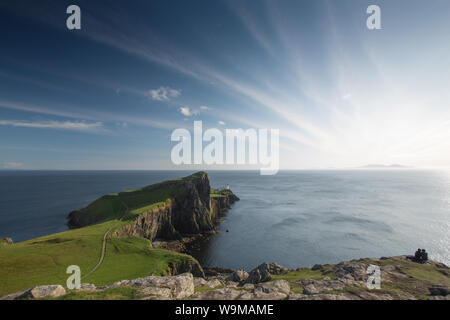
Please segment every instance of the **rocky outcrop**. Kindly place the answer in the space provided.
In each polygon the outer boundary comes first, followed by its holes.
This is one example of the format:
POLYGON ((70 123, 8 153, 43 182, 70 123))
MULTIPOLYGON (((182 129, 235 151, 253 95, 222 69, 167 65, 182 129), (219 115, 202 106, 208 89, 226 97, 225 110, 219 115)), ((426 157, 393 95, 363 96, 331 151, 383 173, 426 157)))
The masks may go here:
POLYGON ((231 275, 225 279, 227 280, 225 281, 241 282, 245 281, 249 276, 249 274, 244 270, 238 270, 234 272, 231 275))
POLYGON ((450 286, 440 285, 434 285, 429 288, 429 290, 430 294, 434 296, 445 296, 450 295, 450 286))
POLYGON ((169 267, 168 271, 168 275, 175 275, 185 273, 190 273, 194 275, 196 277, 200 277, 204 278, 205 276, 203 269, 199 263, 198 262, 198 261, 192 258, 193 259, 187 260, 182 260, 182 261, 175 264, 175 263, 170 264, 169 267))
POLYGON ((141 214, 132 222, 120 228, 114 232, 114 236, 122 238, 125 237, 140 237, 152 240, 159 238, 169 240, 181 240, 182 238, 180 232, 175 229, 172 223, 172 216, 174 204, 174 200, 170 200, 165 203, 149 210, 141 214))
POLYGON ((141 299, 155 299, 159 298, 168 299, 184 299, 194 294, 194 276, 190 273, 185 273, 175 276, 153 276, 131 280, 123 280, 106 287, 99 288, 96 290, 104 290, 113 289, 119 287, 129 287, 138 288, 138 294, 141 299))
MULTIPOLYGON (((403 256, 380 259, 364 259, 354 260, 333 265, 318 265, 312 268, 305 267, 294 270, 285 268, 275 263, 264 263, 250 272, 256 284, 245 281, 230 281, 245 277, 245 271, 241 270, 234 274, 217 272, 214 276, 210 276, 206 279, 199 277, 194 278, 192 273, 186 273, 176 276, 153 276, 131 280, 123 280, 102 288, 91 284, 82 284, 80 291, 84 292, 81 297, 107 290, 113 290, 119 287, 130 287, 136 290, 135 299, 182 299, 205 300, 360 300, 415 300, 419 299, 436 300, 450 300, 450 283, 449 268, 442 264, 431 261, 421 264, 415 263, 403 256), (376 265, 380 267, 382 280, 380 289, 370 289, 367 285, 367 273, 362 273, 370 265, 376 265)), ((4 299, 51 298, 59 297, 66 293, 61 286, 42 286, 23 291, 3 298, 4 299)))
POLYGON ((13 244, 13 240, 10 238, 0 238, 0 245, 11 245, 13 244))
POLYGON ((109 195, 101 198, 85 208, 71 212, 68 217, 68 224, 72 227, 79 227, 98 222, 107 217, 104 207, 119 207, 124 204, 131 210, 149 207, 149 209, 140 213, 136 216, 124 217, 130 222, 115 231, 113 235, 117 237, 141 237, 153 240, 181 240, 186 236, 215 232, 215 225, 219 217, 239 198, 233 194, 231 190, 213 191, 215 195, 211 196, 211 189, 208 175, 204 172, 199 172, 188 177, 167 181, 146 187, 135 191, 123 192, 116 195, 109 195), (152 206, 153 203, 159 203, 158 205, 152 206))
POLYGON ((30 288, 26 290, 3 297, 0 300, 12 300, 31 299, 52 298, 56 298, 62 296, 66 294, 66 290, 60 285, 46 285, 40 286, 30 288))
POLYGON ((250 272, 248 277, 245 281, 245 283, 249 283, 254 284, 271 280, 271 275, 279 275, 288 271, 288 269, 278 264, 274 263, 263 263, 254 269, 250 272))

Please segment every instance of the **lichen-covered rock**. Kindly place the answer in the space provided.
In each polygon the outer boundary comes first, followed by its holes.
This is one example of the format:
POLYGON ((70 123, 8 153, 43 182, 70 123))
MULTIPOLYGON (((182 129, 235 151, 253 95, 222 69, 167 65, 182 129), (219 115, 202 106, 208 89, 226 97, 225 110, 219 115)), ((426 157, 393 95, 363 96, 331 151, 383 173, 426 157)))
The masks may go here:
POLYGON ((234 272, 227 278, 226 277, 226 281, 240 282, 244 281, 248 278, 249 274, 244 270, 238 270, 234 272))
POLYGON ((259 291, 266 293, 272 293, 276 292, 285 294, 289 294, 290 290, 290 286, 288 281, 284 280, 276 280, 274 281, 266 282, 258 285, 258 286, 254 289, 255 293, 259 291))
POLYGON ((55 298, 62 296, 66 294, 66 290, 60 285, 44 285, 30 288, 26 290, 13 294, 3 297, 2 296, 2 300, 8 300, 29 299, 37 299, 50 297, 55 298))
POLYGON ((279 275, 287 272, 289 270, 288 269, 278 264, 274 263, 263 263, 254 269, 250 272, 248 277, 245 281, 245 283, 251 283, 256 284, 262 282, 270 281, 271 279, 271 275, 279 275))
POLYGON ((288 300, 362 300, 358 297, 350 294, 319 294, 315 295, 295 294, 291 294, 288 296, 288 300))
POLYGON ((350 262, 342 262, 337 265, 338 268, 336 272, 335 271, 336 276, 340 277, 349 276, 353 279, 359 281, 366 281, 368 277, 366 266, 363 264, 354 263, 350 262))
POLYGON ((82 283, 79 290, 84 291, 95 291, 97 289, 95 285, 93 284, 84 283, 83 285, 82 283))
POLYGON ((222 289, 218 289, 206 291, 196 294, 193 298, 193 299, 198 300, 234 300, 240 297, 243 293, 242 291, 233 289, 234 288, 220 288, 222 289))
POLYGON ((239 298, 239 300, 282 300, 286 299, 287 296, 288 295, 280 292, 272 292, 268 293, 261 291, 257 291, 253 293, 246 293, 242 294, 239 298))
POLYGON ((206 287, 212 288, 216 288, 223 285, 223 284, 220 280, 216 279, 211 279, 207 281, 204 285, 206 287))
POLYGON ((253 290, 255 287, 255 285, 250 283, 247 283, 243 285, 242 288, 246 290, 253 290))
POLYGON ((230 288, 234 288, 238 287, 239 283, 237 282, 229 281, 225 281, 225 282, 224 286, 230 288))
POLYGON ((142 288, 139 293, 144 296, 159 296, 176 299, 181 299, 186 298, 194 294, 194 279, 192 273, 186 273, 175 276, 152 276, 144 278, 140 278, 133 280, 125 280, 117 282, 110 286, 104 288, 102 289, 107 289, 126 286, 142 288))
POLYGON ((194 277, 194 284, 195 288, 199 287, 204 286, 207 281, 203 278, 199 277, 194 277))
POLYGON ((306 280, 299 281, 299 285, 303 287, 303 290, 304 294, 309 295, 317 294, 322 293, 329 291, 339 291, 344 289, 346 284, 347 283, 340 281, 342 280, 331 280, 327 281, 323 280, 319 280, 305 279, 306 280))

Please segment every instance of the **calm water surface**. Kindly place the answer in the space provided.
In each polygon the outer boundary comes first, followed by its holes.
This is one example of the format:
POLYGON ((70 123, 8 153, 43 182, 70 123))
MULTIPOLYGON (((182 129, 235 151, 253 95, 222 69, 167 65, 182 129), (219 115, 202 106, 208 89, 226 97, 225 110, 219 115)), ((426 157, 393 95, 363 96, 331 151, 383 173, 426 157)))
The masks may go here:
MULTIPOLYGON (((283 171, 274 176, 260 176, 258 172, 218 171, 209 171, 212 187, 218 187, 228 184, 241 199, 228 214, 226 221, 219 226, 221 234, 213 237, 196 256, 203 265, 249 269, 265 261, 275 261, 288 267, 308 266, 317 263, 333 263, 354 258, 375 257, 413 253, 418 247, 426 248, 432 258, 450 265, 450 173, 443 171, 389 170, 355 170, 351 171, 283 171)), ((26 172, 0 172, 0 237, 11 237, 15 242, 66 230, 66 216, 70 211, 86 205, 104 194, 133 189, 171 178, 187 175, 193 172, 167 171, 120 171, 26 172)))

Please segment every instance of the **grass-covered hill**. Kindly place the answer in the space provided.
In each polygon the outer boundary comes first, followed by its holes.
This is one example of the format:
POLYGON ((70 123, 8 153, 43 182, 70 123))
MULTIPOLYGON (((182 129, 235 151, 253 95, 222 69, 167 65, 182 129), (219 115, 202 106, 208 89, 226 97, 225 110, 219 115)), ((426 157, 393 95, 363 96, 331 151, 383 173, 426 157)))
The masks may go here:
POLYGON ((152 275, 163 275, 195 266, 201 269, 195 259, 190 256, 167 250, 151 248, 151 240, 157 236, 164 238, 165 234, 169 238, 180 237, 186 233, 192 234, 210 230, 214 228, 213 218, 210 212, 210 188, 208 175, 202 171, 191 176, 163 182, 136 190, 107 195, 95 201, 83 209, 72 212, 68 217, 71 230, 5 246, 0 246, 0 296, 41 284, 60 284, 65 286, 67 278, 66 268, 72 264, 81 267, 82 276, 94 268, 99 261, 102 250, 104 236, 108 232, 104 259, 96 271, 81 281, 84 283, 92 283, 98 285, 107 285, 123 279, 131 279, 152 275))

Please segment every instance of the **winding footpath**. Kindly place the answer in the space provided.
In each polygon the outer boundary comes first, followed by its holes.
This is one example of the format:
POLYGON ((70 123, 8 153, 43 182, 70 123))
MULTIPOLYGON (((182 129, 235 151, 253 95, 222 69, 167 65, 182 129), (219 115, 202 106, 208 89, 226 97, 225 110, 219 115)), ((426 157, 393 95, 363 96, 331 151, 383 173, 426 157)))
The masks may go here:
POLYGON ((113 229, 117 227, 117 226, 121 221, 128 213, 129 209, 127 205, 121 199, 122 204, 124 205, 126 209, 125 212, 116 224, 114 224, 111 228, 107 230, 103 237, 102 248, 100 258, 97 264, 93 269, 83 276, 82 275, 81 280, 85 279, 86 278, 95 272, 101 265, 104 259, 106 251, 106 241, 110 233, 113 229))

